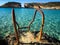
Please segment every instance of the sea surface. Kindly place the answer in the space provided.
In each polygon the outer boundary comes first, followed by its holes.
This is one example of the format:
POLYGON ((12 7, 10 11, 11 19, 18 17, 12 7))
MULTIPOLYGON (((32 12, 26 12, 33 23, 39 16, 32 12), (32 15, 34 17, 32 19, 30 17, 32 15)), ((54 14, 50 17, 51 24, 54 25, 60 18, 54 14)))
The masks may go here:
MULTIPOLYGON (((53 10, 49 9, 40 9, 43 10, 43 11, 45 15, 45 22, 43 32, 47 33, 49 36, 54 37, 59 40, 60 40, 60 10, 56 10, 52 9, 53 10)), ((0 36, 4 36, 2 37, 6 36, 11 33, 14 33, 14 30, 12 20, 12 8, 0 8, 0 36)), ((27 26, 28 26, 30 21, 32 20, 35 10, 36 9, 28 8, 14 8, 15 12, 16 20, 18 23, 20 27, 27 26)), ((41 15, 39 12, 37 12, 35 20, 31 26, 30 30, 33 31, 39 31, 41 27, 42 16, 41 15)), ((29 30, 27 29, 26 29, 24 30, 29 30)))

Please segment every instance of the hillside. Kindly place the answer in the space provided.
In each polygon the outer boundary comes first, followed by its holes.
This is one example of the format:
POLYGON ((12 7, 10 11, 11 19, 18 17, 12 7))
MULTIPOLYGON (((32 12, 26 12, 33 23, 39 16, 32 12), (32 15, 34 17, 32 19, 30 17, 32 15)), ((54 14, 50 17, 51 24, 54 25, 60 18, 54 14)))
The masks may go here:
POLYGON ((50 2, 46 3, 25 3, 24 6, 26 8, 34 8, 35 5, 35 8, 38 4, 41 8, 48 9, 60 9, 60 2, 50 2))
POLYGON ((21 7, 21 3, 15 2, 10 2, 6 3, 1 6, 0 7, 12 7, 10 8, 17 7, 21 7))
POLYGON ((47 3, 43 3, 43 5, 52 7, 52 6, 56 7, 54 6, 60 6, 60 2, 49 2, 47 3))

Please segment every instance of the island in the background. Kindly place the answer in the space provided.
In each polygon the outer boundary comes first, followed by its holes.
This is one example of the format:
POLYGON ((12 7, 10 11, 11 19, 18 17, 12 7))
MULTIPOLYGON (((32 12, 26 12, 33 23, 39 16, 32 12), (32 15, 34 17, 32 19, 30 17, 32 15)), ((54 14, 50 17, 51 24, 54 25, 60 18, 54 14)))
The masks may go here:
MULTIPOLYGON (((24 6, 26 8, 34 8, 38 6, 38 5, 43 9, 60 9, 60 2, 54 2, 42 3, 36 3, 32 2, 34 3, 25 3, 24 6)), ((9 7, 14 8, 12 7, 17 8, 23 7, 21 5, 21 3, 17 2, 9 2, 7 3, 6 3, 0 6, 1 7, 9 7)))
POLYGON ((15 2, 9 2, 7 3, 6 3, 1 6, 0 7, 4 7, 4 8, 8 7, 12 8, 15 7, 13 8, 19 7, 17 8, 21 7, 21 3, 15 2))
POLYGON ((60 9, 60 2, 49 2, 47 3, 25 3, 24 6, 26 8, 32 8, 37 7, 38 4, 41 8, 46 9, 60 9))

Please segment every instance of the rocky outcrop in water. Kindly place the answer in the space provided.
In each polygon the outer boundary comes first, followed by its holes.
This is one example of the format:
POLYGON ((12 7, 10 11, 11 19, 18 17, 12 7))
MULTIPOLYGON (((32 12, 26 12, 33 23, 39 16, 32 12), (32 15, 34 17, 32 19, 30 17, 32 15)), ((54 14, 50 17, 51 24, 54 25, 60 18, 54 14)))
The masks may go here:
POLYGON ((10 2, 6 3, 4 5, 0 6, 1 7, 12 7, 10 8, 17 7, 17 8, 21 7, 21 3, 15 2, 10 2))

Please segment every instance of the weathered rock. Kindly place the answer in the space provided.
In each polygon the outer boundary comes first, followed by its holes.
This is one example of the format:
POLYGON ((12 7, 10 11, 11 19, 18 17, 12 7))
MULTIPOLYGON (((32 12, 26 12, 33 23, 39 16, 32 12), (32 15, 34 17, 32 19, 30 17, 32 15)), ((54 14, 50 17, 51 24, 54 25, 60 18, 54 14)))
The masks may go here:
MULTIPOLYGON (((19 44, 26 45, 41 45, 39 44, 44 45, 59 45, 60 43, 59 41, 54 38, 51 37, 44 33, 43 34, 42 40, 38 42, 36 39, 36 35, 34 35, 34 32, 26 31, 28 32, 25 32, 19 33, 19 44)), ((16 44, 14 43, 16 40, 15 35, 13 34, 11 35, 7 38, 8 40, 9 45, 16 44)), ((37 33, 37 37, 39 34, 40 33, 37 33)))
POLYGON ((24 33, 25 36, 21 35, 21 40, 20 38, 21 42, 25 43, 29 43, 33 42, 34 38, 34 35, 30 32, 24 33))
POLYGON ((34 6, 41 5, 40 3, 25 3, 24 6, 26 8, 34 8, 34 6))

